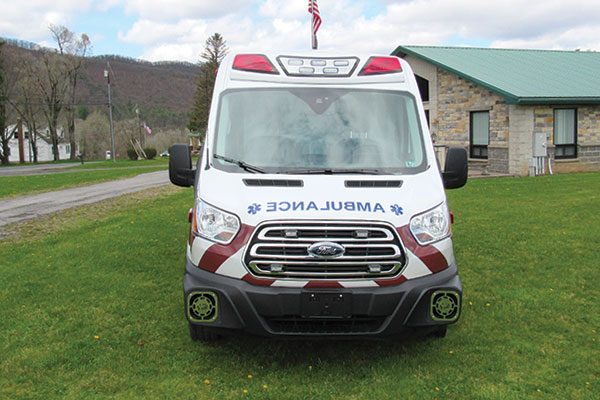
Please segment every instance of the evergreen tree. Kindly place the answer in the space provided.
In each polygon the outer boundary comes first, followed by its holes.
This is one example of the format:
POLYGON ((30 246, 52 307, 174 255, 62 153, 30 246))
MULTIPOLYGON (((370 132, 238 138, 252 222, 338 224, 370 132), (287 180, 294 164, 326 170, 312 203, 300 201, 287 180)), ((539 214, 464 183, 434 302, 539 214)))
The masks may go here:
POLYGON ((197 87, 188 127, 192 132, 204 134, 208 123, 208 117, 210 108, 217 70, 222 60, 225 56, 228 50, 224 39, 219 33, 215 33, 205 41, 205 49, 201 56, 203 60, 200 66, 200 72, 197 79, 197 87))

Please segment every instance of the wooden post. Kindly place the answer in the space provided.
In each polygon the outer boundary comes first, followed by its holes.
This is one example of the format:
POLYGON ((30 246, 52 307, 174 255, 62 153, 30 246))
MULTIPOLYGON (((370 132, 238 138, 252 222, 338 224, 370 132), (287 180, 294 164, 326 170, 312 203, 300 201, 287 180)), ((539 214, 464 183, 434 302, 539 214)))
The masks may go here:
POLYGON ((18 139, 19 157, 19 161, 21 164, 25 163, 24 139, 23 130, 23 125, 21 120, 20 119, 17 121, 18 127, 18 139))

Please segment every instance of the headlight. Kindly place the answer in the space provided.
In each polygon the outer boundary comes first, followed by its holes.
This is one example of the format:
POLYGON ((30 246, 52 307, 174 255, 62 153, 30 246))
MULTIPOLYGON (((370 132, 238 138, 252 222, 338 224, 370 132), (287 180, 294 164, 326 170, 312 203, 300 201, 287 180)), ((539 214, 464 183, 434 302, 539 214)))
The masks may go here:
POLYGON ((216 242, 222 244, 226 244, 230 243, 238 232, 240 227, 240 222, 237 216, 218 209, 207 204, 200 200, 198 200, 196 205, 194 227, 194 234, 216 242))
POLYGON ((449 213, 445 202, 426 212, 413 217, 410 222, 410 229, 413 235, 417 240, 419 244, 424 245, 437 241, 449 236, 450 232, 449 213))

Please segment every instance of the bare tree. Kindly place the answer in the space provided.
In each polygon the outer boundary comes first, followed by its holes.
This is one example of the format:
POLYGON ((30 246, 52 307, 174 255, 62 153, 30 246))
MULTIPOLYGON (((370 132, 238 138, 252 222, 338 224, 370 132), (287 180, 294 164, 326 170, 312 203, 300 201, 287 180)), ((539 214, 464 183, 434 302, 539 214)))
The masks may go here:
POLYGON ((50 141, 50 139, 38 131, 40 121, 43 116, 39 101, 36 97, 37 93, 36 79, 33 74, 38 74, 40 71, 37 65, 40 62, 30 54, 27 53, 18 58, 14 57, 8 62, 7 71, 14 78, 15 84, 9 95, 8 101, 13 109, 21 120, 25 123, 29 136, 29 142, 32 154, 33 162, 38 163, 38 149, 37 142, 38 136, 42 136, 46 141, 50 141))
POLYGON ((90 39, 85 33, 78 37, 65 26, 50 25, 49 29, 58 47, 59 53, 65 57, 66 74, 67 78, 68 86, 66 90, 65 110, 67 125, 67 135, 70 145, 70 159, 74 160, 77 156, 76 151, 75 126, 76 100, 76 89, 80 71, 90 46, 90 39))
POLYGON ((8 161, 9 152, 8 139, 5 138, 6 134, 6 105, 8 96, 7 95, 5 80, 4 75, 4 59, 3 48, 5 43, 2 41, 0 41, 0 143, 0 160, 1 164, 8 164, 9 160, 8 161))
POLYGON ((79 123, 77 131, 82 149, 80 149, 83 155, 88 159, 103 159, 105 155, 105 151, 110 148, 110 138, 105 134, 109 129, 109 122, 107 116, 103 112, 96 110, 89 115, 86 120, 79 123))
POLYGON ((48 127, 50 139, 52 145, 53 157, 55 161, 59 161, 59 118, 64 106, 64 101, 69 85, 68 77, 65 72, 67 70, 66 59, 59 54, 45 51, 38 51, 39 63, 27 66, 30 70, 27 74, 34 79, 35 86, 42 101, 42 108, 48 127))
POLYGON ((14 77, 9 75, 7 57, 4 41, 0 40, 0 164, 5 165, 9 164, 10 150, 9 142, 11 137, 14 133, 15 129, 9 131, 7 128, 8 122, 8 114, 9 110, 7 106, 8 105, 9 95, 15 82, 14 77))

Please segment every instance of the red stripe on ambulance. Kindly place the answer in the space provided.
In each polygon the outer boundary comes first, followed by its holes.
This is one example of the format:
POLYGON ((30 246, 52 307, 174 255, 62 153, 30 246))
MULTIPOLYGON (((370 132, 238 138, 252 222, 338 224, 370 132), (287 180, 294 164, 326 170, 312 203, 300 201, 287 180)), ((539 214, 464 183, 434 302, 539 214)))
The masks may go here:
POLYGON ((223 245, 215 243, 208 248, 202 256, 198 264, 199 268, 212 272, 214 272, 229 258, 237 252, 243 247, 244 247, 249 240, 254 227, 246 224, 241 224, 239 232, 231 243, 227 245, 223 245))
POLYGON ((447 268, 449 264, 445 256, 435 247, 431 245, 424 245, 426 246, 419 245, 413 236, 408 225, 396 228, 407 250, 413 253, 423 262, 432 273, 435 273, 443 270, 447 268))

